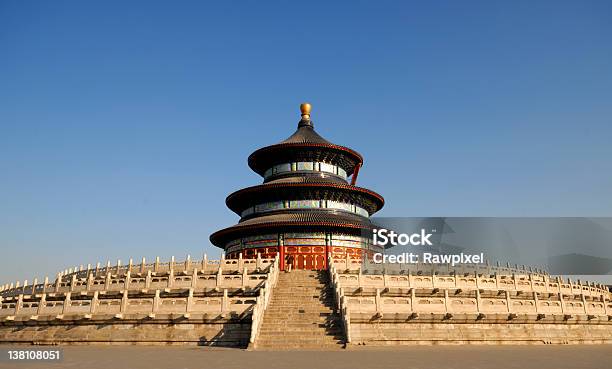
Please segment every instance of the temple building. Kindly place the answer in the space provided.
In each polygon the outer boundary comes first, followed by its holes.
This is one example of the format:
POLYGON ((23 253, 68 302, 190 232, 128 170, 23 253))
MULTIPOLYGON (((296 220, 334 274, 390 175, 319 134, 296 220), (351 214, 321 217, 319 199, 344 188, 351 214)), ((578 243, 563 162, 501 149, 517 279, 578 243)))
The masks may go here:
POLYGON ((262 184, 238 190, 227 197, 225 204, 241 218, 238 224, 218 231, 210 236, 211 243, 225 250, 227 259, 256 258, 258 253, 265 258, 271 258, 279 253, 281 270, 291 269, 328 269, 328 254, 335 259, 360 259, 365 255, 380 251, 374 247, 364 231, 371 227, 369 217, 384 206, 384 198, 373 191, 355 185, 363 160, 362 156, 352 149, 329 142, 316 132, 310 115, 311 104, 301 104, 301 117, 296 130, 289 138, 276 144, 258 149, 249 156, 248 163, 250 168, 264 178, 262 184))
POLYGON ((562 278, 531 267, 484 263, 441 264, 439 273, 429 266, 393 263, 375 264, 365 261, 381 250, 372 244, 370 216, 382 208, 384 201, 380 195, 355 185, 364 158, 356 152, 323 139, 314 129, 309 104, 301 104, 302 117, 294 134, 280 143, 258 149, 248 157, 249 167, 263 177, 263 183, 231 193, 225 203, 241 217, 238 224, 211 234, 210 240, 225 252, 219 260, 209 260, 205 253, 200 261, 187 256, 184 260, 146 259, 91 264, 60 270, 54 278, 38 279, 37 269, 23 270, 34 279, 0 284, 0 343, 47 345, 70 344, 184 344, 204 346, 225 346, 266 350, 334 350, 351 347, 427 344, 535 344, 612 343, 612 293, 602 284, 562 278))

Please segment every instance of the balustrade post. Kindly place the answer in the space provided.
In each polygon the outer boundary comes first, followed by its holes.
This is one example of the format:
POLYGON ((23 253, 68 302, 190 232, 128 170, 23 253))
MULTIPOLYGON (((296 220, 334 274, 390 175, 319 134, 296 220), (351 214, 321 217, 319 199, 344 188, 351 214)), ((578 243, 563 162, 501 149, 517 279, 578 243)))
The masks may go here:
POLYGON ((248 280, 248 272, 247 268, 243 268, 242 275, 242 287, 245 288, 247 284, 248 280))
POLYGON ((224 289, 223 292, 222 304, 221 311, 223 313, 229 311, 229 304, 228 293, 227 289, 224 289))
POLYGON ((171 260, 169 266, 170 271, 174 271, 175 261, 175 257, 173 256, 171 256, 171 260))
POLYGON ((161 302, 160 294, 160 290, 158 289, 156 289, 154 298, 153 303, 153 313, 155 313, 159 311, 160 302, 161 302))
POLYGON ((89 291, 90 291, 93 285, 94 277, 94 276, 93 272, 89 272, 88 277, 87 275, 86 290, 89 291))
POLYGON ((192 274, 192 279, 191 284, 192 288, 196 288, 197 287, 198 279, 198 269, 196 268, 194 268, 192 274))
POLYGON ((145 272, 146 258, 143 256, 141 260, 140 271, 140 273, 144 273, 145 272))
POLYGON ((128 267, 127 271, 130 272, 132 271, 133 263, 133 259, 131 258, 130 257, 128 263, 128 267))
POLYGON ((111 273, 107 273, 105 277, 105 289, 107 292, 110 288, 111 280, 111 273))
POLYGON ((92 314, 94 314, 96 312, 99 302, 99 291, 94 291, 93 297, 91 301, 90 312, 92 314))
POLYGON ((189 254, 188 254, 184 263, 184 265, 185 271, 189 270, 191 267, 191 258, 189 254))
POLYGON ((205 271, 207 267, 208 261, 207 254, 205 253, 203 254, 202 265, 202 271, 205 271))
POLYGON ((42 292, 44 294, 46 294, 47 290, 47 287, 49 283, 49 279, 48 276, 45 276, 42 292))
POLYGON ((75 289, 76 285, 76 281, 77 277, 76 273, 75 273, 71 275, 71 278, 69 291, 73 292, 75 289))
POLYGON ((219 268, 216 275, 216 286, 219 287, 221 286, 223 278, 221 265, 219 265, 219 268))
POLYGON ((191 312, 193 310, 194 300, 194 290, 193 288, 189 288, 187 302, 187 312, 191 312))
POLYGON ((449 303, 449 296, 448 289, 444 289, 444 299, 445 309, 446 313, 450 313, 452 309, 452 305, 450 304, 449 303))
POLYGON ((18 315, 21 309, 22 309, 23 301, 23 294, 19 294, 18 297, 18 299, 15 308, 15 315, 18 315))
POLYGON ((157 272, 159 269, 159 263, 160 261, 159 256, 156 256, 155 261, 154 268, 154 272, 157 272))
POLYGON ((65 295, 64 303, 62 311, 62 315, 63 314, 67 313, 71 303, 71 292, 67 292, 65 295))
POLYGON ((43 293, 39 301, 39 304, 37 310, 37 315, 42 315, 43 311, 46 306, 46 295, 47 294, 43 293))
MULTIPOLYGON (((130 282, 131 276, 131 272, 132 271, 128 270, 125 275, 124 289, 127 290, 129 289, 130 282)), ((131 270, 131 265, 130 268, 131 270)))
POLYGON ((152 273, 151 270, 148 270, 147 273, 145 280, 145 288, 148 289, 150 288, 151 284, 152 273))
POLYGON ((414 276, 412 275, 412 271, 410 268, 408 271, 408 283, 411 288, 414 286, 414 276))
POLYGON ((61 273, 58 273, 55 284, 54 292, 57 293, 58 293, 61 285, 61 280, 62 276, 61 273))
MULTIPOLYGON (((128 290, 124 290, 122 296, 120 308, 120 312, 122 313, 126 312, 128 304, 128 290)), ((129 274, 129 271, 128 272, 129 274)))

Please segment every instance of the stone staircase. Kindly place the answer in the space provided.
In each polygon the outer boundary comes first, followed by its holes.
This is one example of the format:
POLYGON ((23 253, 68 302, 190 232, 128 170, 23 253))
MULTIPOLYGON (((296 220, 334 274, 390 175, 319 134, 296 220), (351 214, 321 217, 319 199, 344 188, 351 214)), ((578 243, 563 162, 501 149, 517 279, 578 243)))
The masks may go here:
POLYGON ((259 335, 255 343, 255 349, 270 350, 297 349, 317 349, 330 350, 343 348, 345 341, 341 318, 334 303, 334 294, 329 282, 328 271, 295 270, 290 272, 281 272, 270 302, 265 312, 259 335))

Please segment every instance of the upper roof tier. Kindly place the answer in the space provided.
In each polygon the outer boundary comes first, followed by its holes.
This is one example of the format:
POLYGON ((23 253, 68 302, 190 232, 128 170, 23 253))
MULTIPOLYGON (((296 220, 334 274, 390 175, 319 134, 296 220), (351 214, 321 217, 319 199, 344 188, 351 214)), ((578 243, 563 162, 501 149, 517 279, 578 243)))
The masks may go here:
POLYGON ((297 130, 288 138, 276 144, 258 149, 249 156, 248 161, 249 167, 257 173, 263 176, 266 171, 276 165, 280 164, 300 162, 321 162, 336 165, 342 168, 348 176, 352 175, 358 165, 360 166, 363 162, 362 156, 357 152, 349 148, 331 143, 317 133, 314 129, 314 125, 310 117, 311 104, 302 104, 301 109, 302 117, 298 124, 297 130))

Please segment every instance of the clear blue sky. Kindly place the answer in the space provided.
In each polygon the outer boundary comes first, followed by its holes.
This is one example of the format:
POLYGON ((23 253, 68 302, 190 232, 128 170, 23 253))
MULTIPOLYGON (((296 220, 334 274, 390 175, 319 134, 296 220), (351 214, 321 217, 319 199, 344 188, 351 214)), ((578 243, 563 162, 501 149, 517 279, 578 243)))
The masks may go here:
POLYGON ((246 157, 256 148, 282 140, 296 129, 299 102, 311 101, 316 129, 326 138, 360 151, 366 159, 358 183, 381 193, 388 201, 380 216, 612 216, 612 5, 610 1, 424 2, 271 2, 103 1, 95 2, 1 1, 0 10, 0 283, 53 275, 60 269, 90 262, 132 258, 210 253, 218 256, 220 250, 210 247, 209 234, 238 220, 223 204, 228 193, 261 181, 246 165, 246 157))

